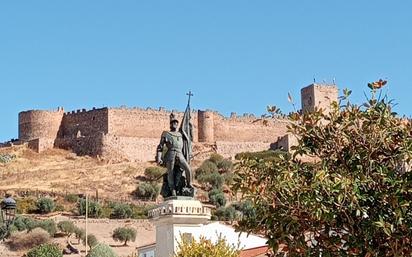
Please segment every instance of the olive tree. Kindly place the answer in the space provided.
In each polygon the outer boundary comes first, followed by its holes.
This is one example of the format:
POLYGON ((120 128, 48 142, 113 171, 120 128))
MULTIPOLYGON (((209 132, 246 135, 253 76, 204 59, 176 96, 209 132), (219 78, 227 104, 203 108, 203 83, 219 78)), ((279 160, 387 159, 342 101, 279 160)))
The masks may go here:
POLYGON ((278 153, 276 158, 241 158, 236 170, 234 189, 242 192, 245 198, 251 201, 254 208, 253 215, 245 215, 239 224, 239 228, 245 231, 262 233, 268 237, 268 242, 275 254, 281 251, 293 256, 410 256, 412 252, 412 173, 410 169, 412 150, 411 121, 399 117, 393 110, 393 103, 385 96, 378 96, 379 90, 386 82, 381 80, 368 85, 371 89, 371 94, 363 105, 352 104, 349 100, 350 91, 346 90, 338 102, 333 102, 330 113, 319 109, 309 113, 294 113, 290 115, 291 121, 289 128, 290 133, 296 137, 298 142, 291 155, 278 153))

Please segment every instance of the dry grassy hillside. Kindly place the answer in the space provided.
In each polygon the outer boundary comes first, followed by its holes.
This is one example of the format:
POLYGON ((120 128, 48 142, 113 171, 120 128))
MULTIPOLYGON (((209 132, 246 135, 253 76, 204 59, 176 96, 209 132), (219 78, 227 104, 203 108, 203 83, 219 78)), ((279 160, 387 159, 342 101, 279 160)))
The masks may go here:
POLYGON ((134 163, 130 162, 113 164, 100 161, 98 159, 85 156, 81 157, 74 154, 68 151, 57 149, 49 150, 39 154, 32 151, 24 146, 15 146, 7 148, 0 148, 0 154, 12 154, 17 155, 15 159, 5 164, 0 163, 0 171, 1 175, 0 186, 0 191, 9 190, 14 191, 31 190, 50 191, 66 193, 88 193, 93 194, 98 190, 99 196, 112 199, 129 198, 131 193, 135 188, 138 181, 137 178, 143 174, 145 168, 155 164, 151 163, 134 163))

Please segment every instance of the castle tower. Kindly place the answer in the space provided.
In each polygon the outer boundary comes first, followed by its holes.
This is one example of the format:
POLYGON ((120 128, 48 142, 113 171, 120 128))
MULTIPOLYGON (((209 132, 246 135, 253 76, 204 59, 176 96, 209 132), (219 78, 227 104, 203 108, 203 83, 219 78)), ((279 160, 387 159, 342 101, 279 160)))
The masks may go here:
POLYGON ((19 114, 19 140, 23 142, 29 142, 29 146, 35 150, 39 151, 49 148, 53 148, 54 142, 56 139, 61 125, 64 112, 63 108, 58 108, 57 111, 53 111, 33 110, 21 112, 19 114))
POLYGON ((199 110, 198 113, 198 141, 201 142, 214 142, 214 115, 213 111, 208 111, 210 110, 203 111, 199 110))
POLYGON ((19 114, 19 140, 24 141, 28 141, 39 138, 51 138, 55 139, 60 128, 64 112, 63 108, 58 108, 57 111, 53 111, 33 110, 21 112, 19 114))
POLYGON ((313 112, 317 108, 321 108, 328 112, 331 110, 331 105, 333 102, 338 100, 338 88, 336 85, 316 84, 312 84, 308 86, 301 89, 301 100, 302 108, 301 106, 303 112, 313 112))

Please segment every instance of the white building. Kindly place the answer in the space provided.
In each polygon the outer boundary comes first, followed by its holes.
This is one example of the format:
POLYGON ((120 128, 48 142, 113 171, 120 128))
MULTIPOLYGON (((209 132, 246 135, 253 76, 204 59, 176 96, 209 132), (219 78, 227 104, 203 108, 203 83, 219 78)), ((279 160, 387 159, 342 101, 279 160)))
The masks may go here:
POLYGON ((204 205, 198 201, 190 199, 177 199, 166 201, 157 208, 148 213, 156 225, 156 241, 151 244, 143 246, 137 248, 138 257, 171 257, 176 251, 178 247, 178 242, 180 242, 182 237, 188 237, 197 240, 202 236, 207 239, 216 242, 220 236, 226 239, 227 243, 242 250, 243 256, 248 257, 259 256, 267 250, 267 239, 257 236, 244 233, 236 232, 234 228, 217 222, 210 222, 211 214, 211 209, 209 205, 204 205))

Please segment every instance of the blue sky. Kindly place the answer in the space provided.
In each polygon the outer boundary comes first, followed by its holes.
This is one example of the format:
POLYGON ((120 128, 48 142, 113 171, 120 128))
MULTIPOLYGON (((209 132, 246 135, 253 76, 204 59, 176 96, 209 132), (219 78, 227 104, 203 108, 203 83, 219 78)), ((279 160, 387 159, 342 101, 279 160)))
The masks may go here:
POLYGON ((186 101, 185 93, 190 89, 194 92, 193 107, 197 109, 214 109, 228 116, 230 112, 263 114, 268 103, 276 105, 286 112, 292 110, 286 96, 289 91, 299 103, 299 89, 312 82, 314 77, 319 81, 335 79, 340 88, 348 87, 354 91, 353 101, 362 101, 367 82, 388 77, 390 98, 396 98, 398 112, 409 116, 411 112, 410 77, 412 70, 412 5, 409 1, 293 1, 207 0, 121 1, 40 0, 36 1, 0 1, 0 142, 17 137, 17 112, 29 109, 52 109, 62 106, 67 110, 107 106, 165 107, 169 109, 184 109, 186 101))

